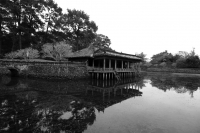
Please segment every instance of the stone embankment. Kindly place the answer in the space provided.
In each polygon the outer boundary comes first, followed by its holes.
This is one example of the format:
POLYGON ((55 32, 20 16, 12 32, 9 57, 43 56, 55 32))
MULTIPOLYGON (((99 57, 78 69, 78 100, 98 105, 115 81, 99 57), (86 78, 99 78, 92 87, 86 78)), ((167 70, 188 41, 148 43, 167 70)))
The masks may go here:
POLYGON ((71 79, 84 78, 89 76, 87 70, 86 64, 85 63, 69 62, 38 62, 12 61, 4 61, 6 62, 1 62, 0 69, 0 74, 8 74, 12 72, 11 69, 16 69, 14 70, 18 71, 19 76, 36 77, 41 78, 52 79, 56 78, 57 79, 71 79))

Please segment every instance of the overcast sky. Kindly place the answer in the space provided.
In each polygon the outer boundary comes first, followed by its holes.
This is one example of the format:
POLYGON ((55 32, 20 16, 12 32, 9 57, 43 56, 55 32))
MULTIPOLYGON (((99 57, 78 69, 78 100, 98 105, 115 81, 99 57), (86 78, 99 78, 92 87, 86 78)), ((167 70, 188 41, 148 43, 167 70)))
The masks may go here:
POLYGON ((179 51, 185 51, 190 52, 194 47, 197 54, 200 55, 200 0, 55 0, 56 3, 66 11, 66 9, 73 9, 82 10, 90 16, 90 20, 92 20, 98 25, 98 29, 97 33, 107 35, 111 40, 111 47, 117 51, 132 54, 144 52, 149 59, 152 55, 168 50, 168 52, 175 53, 179 51))

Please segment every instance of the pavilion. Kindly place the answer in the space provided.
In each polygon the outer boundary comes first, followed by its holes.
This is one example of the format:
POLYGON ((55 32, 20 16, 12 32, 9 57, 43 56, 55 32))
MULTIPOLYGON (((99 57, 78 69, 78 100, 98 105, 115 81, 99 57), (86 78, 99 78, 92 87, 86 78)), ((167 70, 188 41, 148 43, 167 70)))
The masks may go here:
POLYGON ((139 65, 142 60, 142 58, 138 56, 134 55, 117 52, 108 48, 101 48, 90 45, 89 47, 73 53, 74 54, 67 58, 69 61, 86 62, 88 71, 90 74, 92 78, 101 79, 112 79, 116 78, 119 80, 122 78, 128 77, 136 75, 140 72, 140 65, 139 65))

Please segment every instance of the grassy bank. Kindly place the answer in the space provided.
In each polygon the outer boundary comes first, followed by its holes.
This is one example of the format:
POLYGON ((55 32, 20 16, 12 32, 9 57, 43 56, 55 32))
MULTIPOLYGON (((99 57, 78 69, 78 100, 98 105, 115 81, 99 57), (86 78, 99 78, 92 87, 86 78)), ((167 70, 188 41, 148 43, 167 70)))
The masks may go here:
POLYGON ((171 68, 147 68, 146 71, 149 72, 160 72, 175 73, 185 73, 196 74, 200 74, 200 69, 188 69, 190 68, 185 69, 171 68))

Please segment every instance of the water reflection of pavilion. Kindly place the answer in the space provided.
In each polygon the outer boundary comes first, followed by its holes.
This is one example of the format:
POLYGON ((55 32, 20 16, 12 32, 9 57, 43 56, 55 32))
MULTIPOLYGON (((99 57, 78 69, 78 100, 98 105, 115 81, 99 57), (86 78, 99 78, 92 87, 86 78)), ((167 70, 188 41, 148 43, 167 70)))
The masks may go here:
POLYGON ((121 80, 120 82, 115 80, 106 80, 108 81, 102 80, 91 80, 91 81, 88 87, 87 87, 85 96, 81 98, 83 98, 85 102, 86 101, 92 102, 99 112, 100 111, 104 111, 104 109, 115 104, 123 101, 129 98, 138 96, 142 96, 142 92, 139 89, 138 85, 136 81, 132 79, 121 80))

